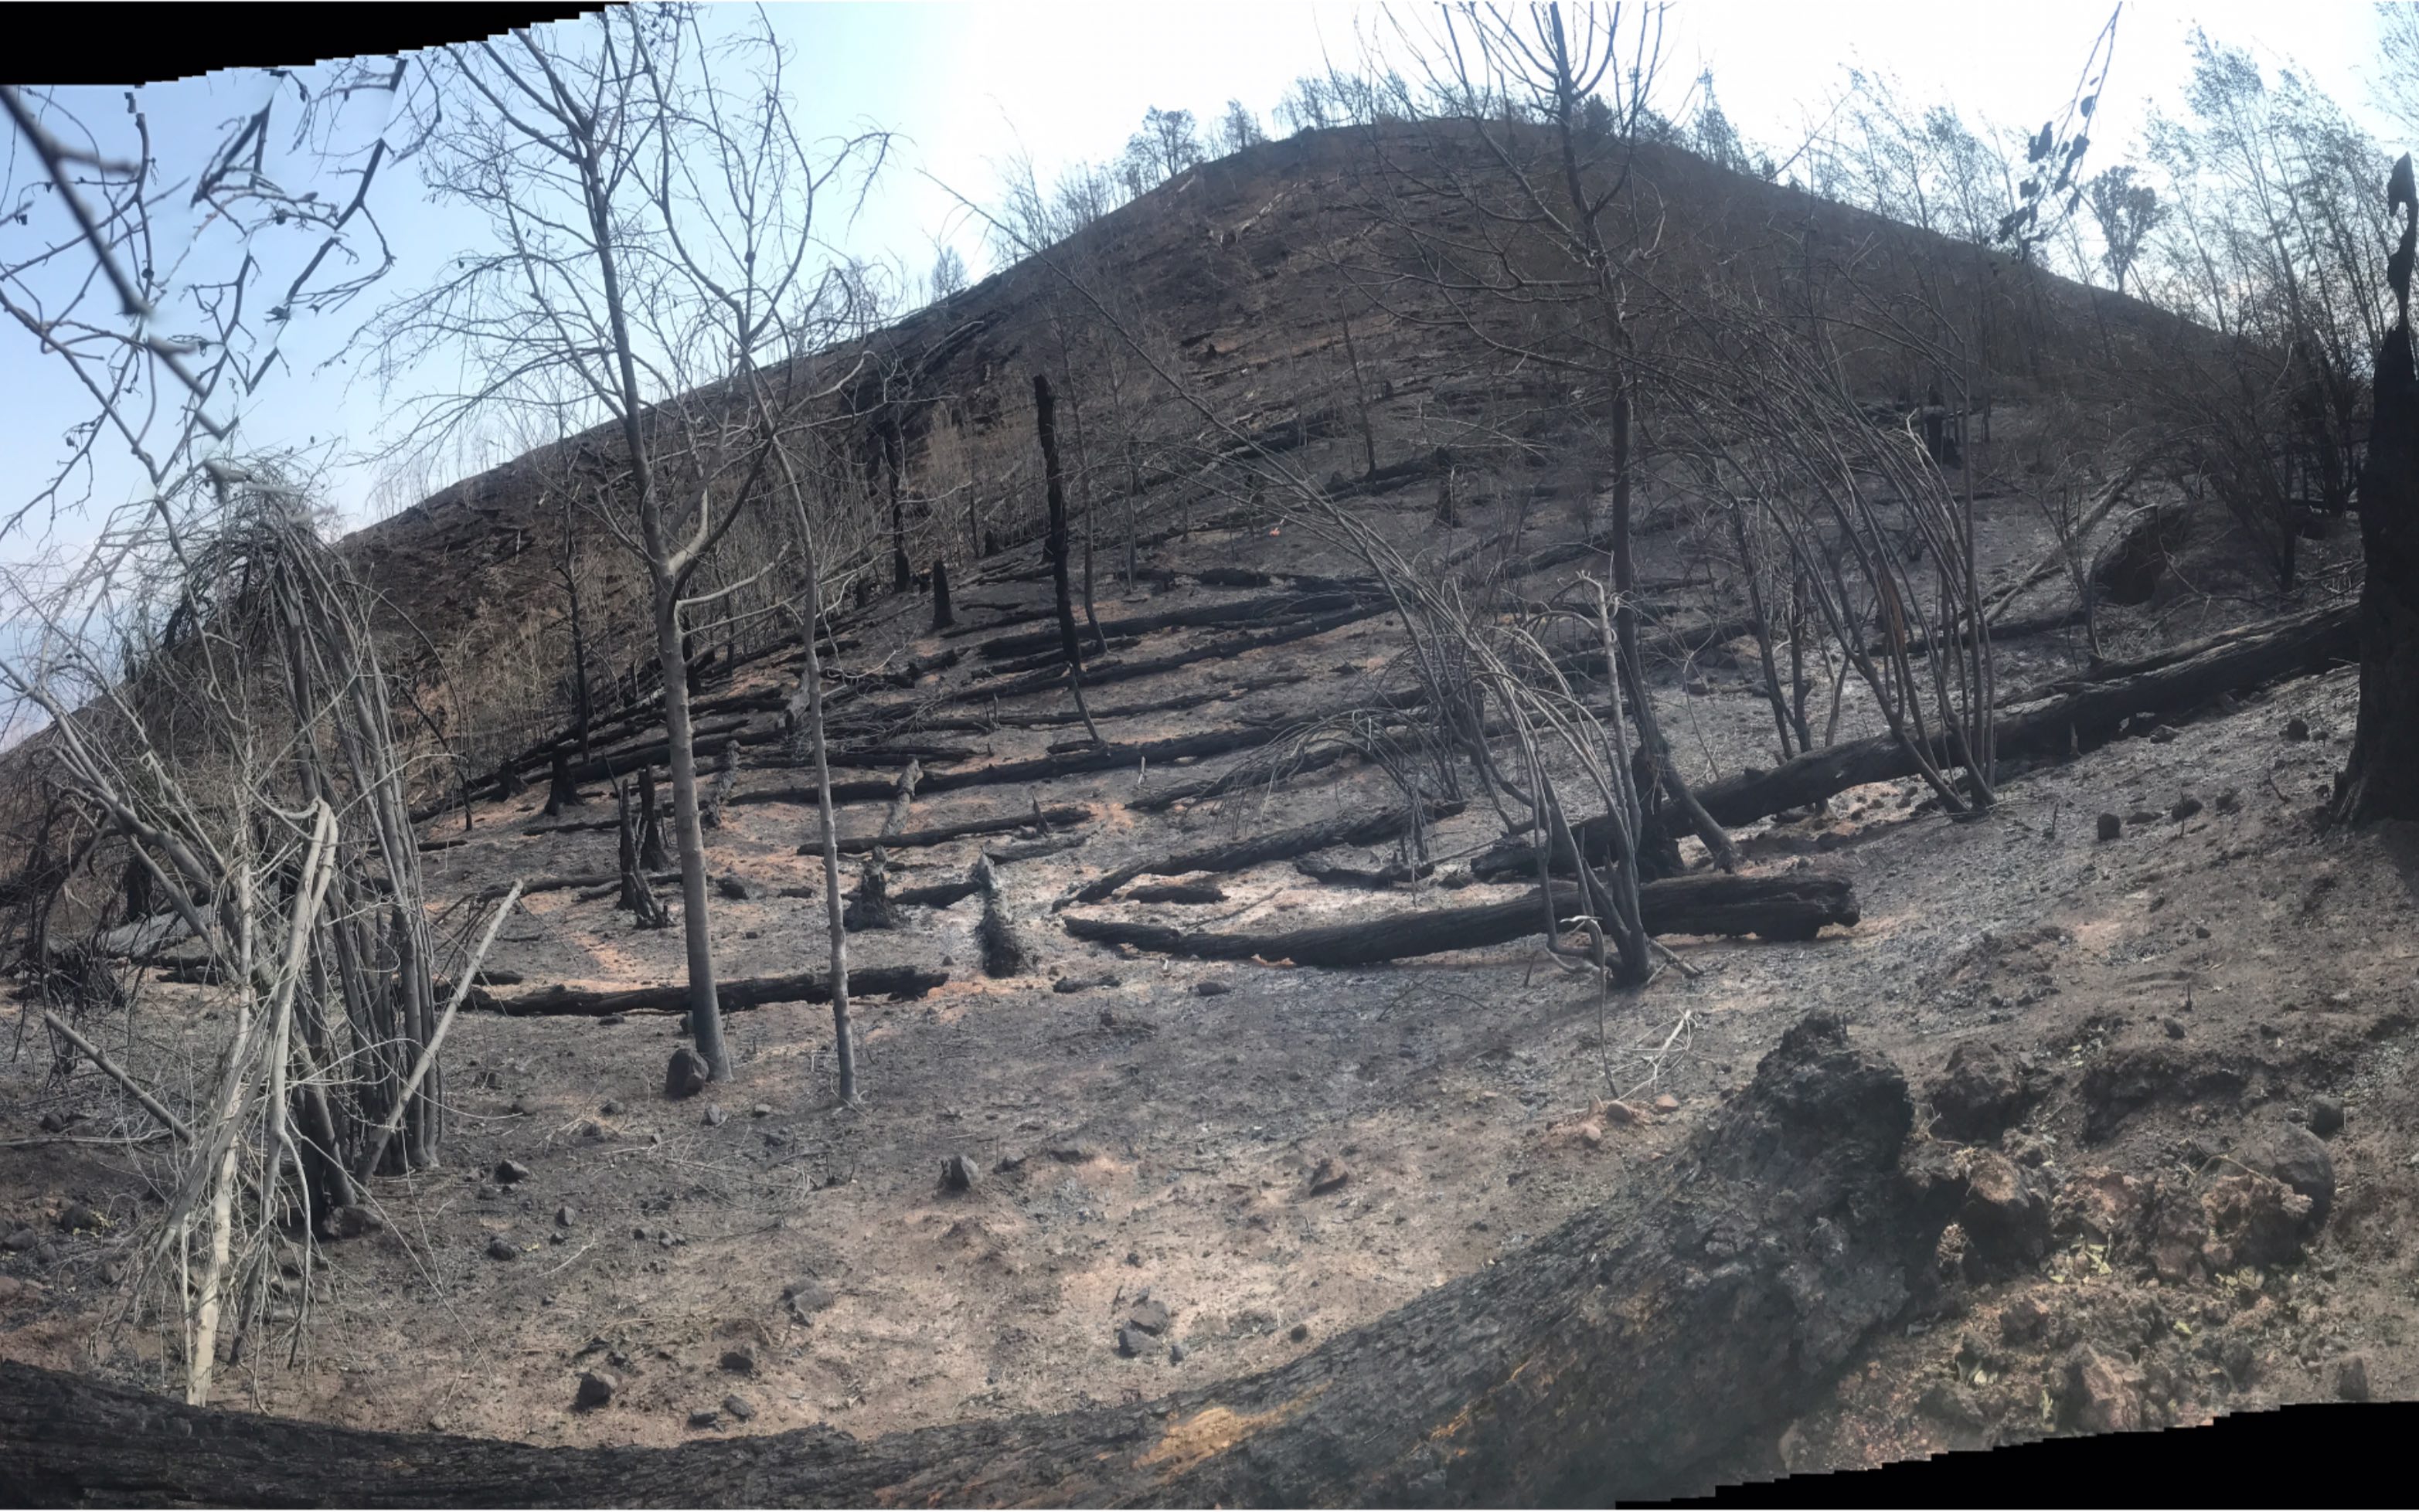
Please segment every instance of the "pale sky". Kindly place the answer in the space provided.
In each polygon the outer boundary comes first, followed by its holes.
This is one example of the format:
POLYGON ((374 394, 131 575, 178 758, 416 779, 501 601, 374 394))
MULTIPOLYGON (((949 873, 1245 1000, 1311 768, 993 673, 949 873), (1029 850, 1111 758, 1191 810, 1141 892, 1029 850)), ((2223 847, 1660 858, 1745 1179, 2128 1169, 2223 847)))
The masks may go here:
MULTIPOLYGON (((1295 75, 1356 64, 1379 15, 1372 6, 1236 0, 1212 4, 1036 3, 1032 0, 794 0, 767 7, 775 30, 796 49, 791 74, 801 117, 817 136, 878 126, 904 133, 890 172, 846 240, 852 252, 898 255, 920 279, 938 236, 956 245, 978 278, 991 269, 980 234, 947 190, 990 204, 997 199, 996 163, 1022 145, 1047 175, 1070 160, 1113 157, 1150 106, 1191 109, 1208 124, 1231 96, 1254 109, 1274 135, 1271 108, 1295 75)), ((1800 138, 1857 67, 1895 76, 1913 103, 1954 102, 1971 123, 2032 126, 2064 108, 2109 5, 2056 0, 1985 7, 1905 2, 1828 5, 1679 0, 1667 21, 1666 72, 1674 104, 1701 68, 1712 68, 1722 107, 1750 142, 1785 148, 1800 138)), ((2366 69, 2377 24, 2365 5, 2126 5, 2089 164, 2094 171, 2125 160, 2152 99, 2177 109, 2195 23, 2274 67, 2291 60, 2396 150, 2403 145, 2369 104, 2366 69)), ((331 449, 369 441, 382 414, 374 385, 327 366, 366 306, 291 335, 292 366, 250 401, 242 430, 252 445, 316 441, 331 449)), ((61 432, 85 415, 54 365, 14 326, 0 328, 0 452, 8 486, 39 474, 61 454, 61 432)), ((186 176, 219 121, 255 107, 268 83, 234 74, 143 89, 163 168, 186 176)), ((401 260, 383 292, 416 287, 478 227, 430 208, 408 172, 382 184, 382 217, 401 260)), ((338 466, 329 479, 336 505, 356 522, 365 517, 376 478, 365 467, 338 466)), ((116 90, 61 91, 96 123, 124 115, 116 90)), ((131 467, 110 466, 96 487, 100 503, 122 502, 136 482, 131 467)), ((747 24, 753 8, 731 6, 714 25, 747 24)))

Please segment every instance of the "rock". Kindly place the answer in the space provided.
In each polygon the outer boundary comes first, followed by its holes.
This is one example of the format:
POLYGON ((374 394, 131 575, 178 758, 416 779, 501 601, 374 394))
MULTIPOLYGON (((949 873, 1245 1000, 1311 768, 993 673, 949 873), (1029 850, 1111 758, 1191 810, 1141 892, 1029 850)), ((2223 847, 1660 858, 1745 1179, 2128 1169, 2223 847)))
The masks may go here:
POLYGON ((753 894, 753 890, 747 880, 732 874, 726 874, 716 878, 715 884, 718 893, 725 898, 736 901, 747 901, 753 894))
POLYGON ((2204 804, 2197 797, 2188 795, 2180 799, 2169 810, 2169 817, 2178 822, 2187 820, 2202 812, 2204 804))
POLYGON ((711 1127, 718 1126, 727 1121, 728 1114, 719 1104, 708 1104, 703 1112, 701 1122, 704 1126, 711 1127))
POLYGON ((748 1400, 734 1394, 726 1396, 722 1403, 722 1411, 736 1421, 744 1422, 751 1420, 756 1414, 756 1410, 748 1400))
POLYGON ((81 1230, 101 1230, 110 1227, 108 1220, 96 1210, 85 1204, 70 1202, 61 1212, 57 1220, 57 1228, 64 1232, 75 1232, 81 1230))
POLYGON ((2321 1094, 2312 1098, 2309 1110, 2308 1126, 2313 1133, 2321 1137, 2328 1137, 2341 1130, 2346 1121, 2346 1111, 2344 1102, 2340 1097, 2330 1094, 2321 1094))
POLYGON ((2346 1401, 2364 1402, 2370 1399, 2370 1387, 2365 1357, 2351 1356, 2340 1362, 2336 1367, 2334 1387, 2336 1396, 2346 1401))
POLYGON ((2064 1383, 2066 1404, 2076 1427, 2084 1432, 2135 1431, 2143 1427, 2143 1373, 2089 1347, 2081 1345, 2067 1360, 2064 1383))
POLYGON ((2152 743, 2164 744, 2172 741, 2175 736, 2172 728, 2163 725, 2150 730, 2147 738, 2152 743))
POLYGON ((1665 1093, 1656 1097, 1653 1106, 1657 1112, 1668 1114, 1678 1111, 1681 1105, 1675 1095, 1665 1093))
POLYGON ((2098 839, 2103 842, 2115 841, 2122 836, 2123 820, 2118 814, 2103 812, 2098 817, 2098 839))
POLYGON ((708 1430, 717 1428, 720 1422, 720 1412, 711 1409, 700 1409, 689 1412, 686 1426, 693 1430, 708 1430))
POLYGON ((617 1115, 623 1110, 622 1106, 617 1100, 609 1098, 601 1105, 600 1113, 608 1117, 617 1115))
POLYGON ((746 1348, 734 1348, 723 1352, 718 1362, 719 1367, 725 1372, 741 1375, 753 1375, 756 1370, 756 1360, 751 1351, 746 1348))
POLYGON ((574 1225, 578 1216, 577 1209, 566 1204, 559 1207, 555 1215, 555 1222, 559 1227, 568 1228, 574 1225))
POLYGON ((2306 741, 2310 737, 2310 728, 2305 719, 2296 716, 2288 720, 2283 728, 2283 737, 2286 741, 2294 742, 2306 741))
POLYGON ((972 1191, 978 1178, 974 1164, 962 1153, 954 1153, 944 1160, 939 1183, 944 1191, 959 1192, 972 1191))
POLYGON ((1170 1365, 1181 1364, 1186 1356, 1186 1352, 1182 1344, 1172 1342, 1169 1346, 1168 1357, 1170 1365))
POLYGON ((670 1100, 684 1099, 702 1090, 709 1080, 707 1065, 693 1048, 684 1046, 675 1049, 670 1059, 664 1094, 670 1100))
POLYGON ((54 1109, 43 1114, 39 1121, 39 1126, 43 1133, 57 1134, 63 1132, 85 1119, 85 1115, 78 1111, 66 1111, 54 1109))
POLYGON ((1349 1170, 1341 1161, 1333 1157, 1321 1157, 1311 1171, 1308 1182, 1308 1193, 1313 1196, 1324 1195, 1341 1189, 1350 1179, 1349 1170))
POLYGON ((1920 1410, 1929 1415, 1959 1427, 1977 1429, 1983 1425, 1984 1418, 1971 1393, 1964 1387, 1941 1381, 1928 1388, 1919 1401, 1920 1410))
POLYGON ((1232 990, 1228 984, 1216 980, 1204 980, 1195 983, 1193 988, 1194 995, 1206 998, 1225 995, 1232 990))
POLYGON ((837 1300, 835 1291, 822 1280, 812 1277, 805 1277, 785 1286, 781 1299, 802 1321, 807 1315, 829 1308, 837 1300))
POLYGON ((1310 1331, 1306 1322, 1297 1322, 1288 1332, 1288 1337, 1292 1342, 1300 1343, 1307 1340, 1310 1331))
POLYGON ((7 1234, 5 1238, 0 1238, 0 1250, 15 1253, 31 1252, 39 1241, 34 1230, 29 1228, 21 1228, 7 1234))
POLYGON ((2216 809, 2221 813, 2230 815, 2240 811, 2242 802, 2241 789, 2230 787, 2221 792, 2214 801, 2216 809))
POLYGON ((1136 1302, 1130 1309, 1126 1321, 1130 1325, 1154 1336, 1163 1335, 1171 1324, 1172 1319, 1168 1308, 1161 1301, 1146 1299, 1136 1302))
POLYGON ((2211 1270, 2223 1272, 2237 1265, 2265 1268, 2299 1260, 2307 1232, 2316 1227, 2311 1218, 2313 1200, 2279 1181, 2253 1170, 2226 1176, 2213 1183, 2200 1199, 2211 1239, 2202 1252, 2211 1270))
POLYGON ((1154 1347, 1155 1342, 1149 1334, 1129 1323, 1120 1323, 1116 1331, 1116 1351, 1121 1356, 1131 1358, 1137 1357, 1154 1347))
POLYGON ((1982 1041, 1967 1041, 1957 1046, 1949 1055, 1943 1077, 1932 1088, 1931 1100, 1936 1111, 1938 1131, 1969 1142, 1985 1142, 1995 1138, 2021 1117, 2033 1099, 2033 1087, 2020 1066, 1997 1045, 1982 1041))
POLYGON ((490 1236, 484 1252, 491 1260, 501 1261, 513 1261, 520 1258, 520 1250, 502 1235, 490 1236))
POLYGON ((1967 1166, 1967 1191, 1956 1220, 1968 1235, 1967 1269, 1985 1276, 2005 1275, 2039 1260, 2050 1251, 2052 1231, 2049 1205, 2015 1164, 1995 1151, 1973 1151, 1967 1166))
POLYGON ((774 1109, 771 1105, 764 1103, 758 1103, 751 1106, 750 1114, 752 1118, 761 1119, 772 1116, 774 1109))
POLYGON ((499 1162, 494 1170, 494 1179, 501 1184, 512 1184, 528 1179, 532 1173, 529 1168, 514 1160, 505 1159, 499 1162))
POLYGON ((619 1380, 611 1374, 591 1370, 584 1370, 579 1374, 574 1405, 578 1410, 593 1410, 609 1403, 621 1386, 619 1380))
POLYGON ((2324 1142, 2309 1129, 2296 1124, 2280 1124, 2245 1156, 2245 1164, 2283 1183, 2312 1204, 2308 1221, 2313 1229, 2326 1222, 2337 1186, 2333 1155, 2324 1142))
POLYGON ((1053 992, 1060 994, 1074 994, 1096 988, 1117 987, 1120 979, 1110 973, 1102 974, 1062 977, 1053 984, 1053 992))
POLYGON ((2047 1320, 2047 1312, 2039 1302, 2029 1297, 2017 1297, 2001 1307, 1999 1318, 2002 1337, 2011 1343, 2026 1343, 2039 1337, 2047 1320))

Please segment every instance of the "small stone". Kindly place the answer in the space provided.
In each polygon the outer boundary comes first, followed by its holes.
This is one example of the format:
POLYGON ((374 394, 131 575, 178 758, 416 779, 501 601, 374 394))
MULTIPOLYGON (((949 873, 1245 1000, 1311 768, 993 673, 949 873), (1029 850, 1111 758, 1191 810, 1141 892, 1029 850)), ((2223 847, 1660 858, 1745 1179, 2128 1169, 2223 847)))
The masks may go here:
POLYGON ((2087 1346, 2079 1348, 2067 1363, 2065 1395, 2078 1428, 2088 1433, 2129 1431, 2142 1428, 2143 1373, 2087 1346))
POLYGON ((2240 788, 2229 787, 2219 794, 2214 802, 2216 809, 2221 813, 2229 815, 2239 812, 2242 802, 2240 788))
POLYGON ((2279 1125, 2245 1161, 2253 1168, 2266 1173, 2311 1201, 2310 1224, 2313 1229, 2324 1223, 2335 1194, 2336 1181, 2333 1156, 2324 1143, 2307 1128, 2288 1123, 2279 1125))
POLYGON ((2179 800, 2169 811, 2169 817, 2178 823, 2186 820, 2202 812, 2204 804, 2198 798, 2187 795, 2179 800))
POLYGON ((716 878, 716 889, 723 897, 736 901, 747 901, 752 896, 752 891, 747 881, 731 873, 716 878))
POLYGON ((2029 1297, 2019 1297, 2003 1306, 2000 1313, 2000 1326, 2003 1338, 2011 1343, 2024 1343, 2038 1337, 2042 1332, 2047 1317, 2046 1311, 2039 1302, 2029 1297))
POLYGON ((38 1236, 31 1228, 22 1228, 8 1233, 5 1238, 0 1238, 0 1250, 18 1253, 30 1252, 39 1241, 38 1236))
POLYGON ((2150 730, 2147 738, 2152 743, 2166 743, 2173 741, 2175 737, 2173 729, 2169 726, 2160 725, 2150 730))
POLYGON ((815 1277, 805 1277, 789 1284, 783 1289, 782 1299, 799 1317, 829 1308, 837 1301, 836 1294, 828 1285, 815 1277))
POLYGON ((1194 984, 1193 990, 1194 995, 1206 998, 1225 995, 1232 990, 1229 985, 1222 981, 1214 980, 1203 980, 1194 984))
POLYGON ((1986 1273, 2014 1271, 2047 1255, 2052 1240, 2050 1206, 2015 1164, 1995 1151, 1977 1150, 1967 1168, 1967 1192, 1957 1220, 1972 1243, 1967 1258, 1969 1269, 1986 1273))
POLYGON ((574 1225, 578 1216, 577 1210, 566 1204, 559 1207, 555 1215, 555 1222, 559 1227, 568 1228, 574 1225))
POLYGON ((2345 1401, 2363 1402, 2370 1400, 2370 1387, 2365 1357, 2351 1356, 2340 1362, 2336 1368, 2334 1389, 2337 1397, 2345 1401))
POLYGON ((1681 1106, 1679 1100, 1672 1093, 1665 1093, 1656 1097, 1653 1106, 1656 1111, 1667 1114, 1678 1111, 1681 1106))
POLYGON ((2283 729, 2283 738, 2288 741, 2306 741, 2310 737, 2310 727, 2304 719, 2297 716, 2288 720, 2283 729))
POLYGON ((760 1102, 752 1106, 750 1112, 751 1118, 762 1119, 771 1116, 774 1110, 771 1105, 760 1102))
POLYGON ((744 1422, 751 1420, 756 1414, 756 1409, 745 1398, 734 1394, 726 1396, 722 1403, 722 1411, 737 1421, 744 1422))
POLYGON ((700 1409, 689 1412, 686 1424, 692 1430, 708 1430, 717 1428, 720 1422, 720 1413, 712 1409, 700 1409))
POLYGON ((1341 1161, 1332 1157, 1322 1157, 1317 1163, 1309 1175, 1308 1189, 1311 1196, 1320 1196, 1342 1188, 1350 1179, 1349 1170, 1341 1161))
POLYGON ((39 1122, 39 1128, 46 1133, 55 1134, 63 1132, 84 1119, 85 1115, 80 1112, 53 1109, 43 1114, 39 1122))
POLYGON ((57 1220, 57 1226, 61 1231, 100 1230, 109 1227, 108 1220, 96 1210, 85 1204, 71 1202, 63 1209, 57 1220))
POLYGON ((2098 838, 2103 842, 2114 841, 2121 837, 2124 820, 2115 813, 2103 813, 2098 817, 2098 838))
POLYGON ((2319 1094, 2312 1098, 2308 1117, 2308 1124, 2312 1132, 2321 1137, 2331 1136, 2343 1128, 2346 1119, 2346 1108, 2342 1098, 2330 1094, 2319 1094))
POLYGON ((1186 1355, 1186 1351, 1181 1344, 1172 1342, 1169 1347, 1168 1360, 1171 1365, 1181 1364, 1186 1355))
POLYGON ((1170 1312, 1163 1303, 1156 1300, 1143 1300, 1135 1303, 1129 1310, 1127 1321, 1130 1325, 1154 1336, 1164 1334, 1172 1322, 1170 1312))
POLYGON ((697 1052, 688 1046, 683 1046, 674 1050, 670 1058, 665 1087, 665 1095, 671 1100, 685 1099, 702 1090, 709 1080, 708 1067, 697 1052))
POLYGON ((351 1205, 331 1210, 322 1230, 328 1238, 338 1240, 350 1239, 384 1229, 383 1220, 374 1212, 365 1207, 351 1205))
POLYGON ((1120 1323, 1116 1331, 1116 1351, 1121 1357, 1133 1358, 1155 1347, 1155 1340, 1147 1332, 1129 1323, 1120 1323))
POLYGON ((1297 1322, 1288 1332, 1288 1338, 1292 1341, 1298 1343, 1305 1341, 1309 1336, 1310 1330, 1306 1322, 1297 1322))
POLYGON ((977 1168, 963 1153, 956 1153, 945 1158, 939 1183, 944 1191, 965 1192, 973 1190, 978 1179, 977 1168))
POLYGON ((500 1184, 512 1184, 528 1179, 532 1173, 529 1168, 514 1160, 505 1159, 499 1162, 494 1170, 494 1178, 500 1184))
POLYGON ((622 1106, 617 1100, 609 1098, 601 1105, 600 1111, 604 1116, 612 1116, 617 1115, 623 1110, 622 1106))
POLYGON ((593 1410, 608 1404, 619 1389, 620 1382, 615 1376, 604 1372, 585 1370, 579 1374, 574 1406, 579 1410, 593 1410))
POLYGON ((520 1258, 520 1250, 501 1234, 489 1238, 485 1252, 489 1259, 501 1261, 513 1261, 520 1258))
POLYGON ((756 1361, 752 1352, 745 1348, 735 1348, 723 1352, 719 1359, 719 1367, 726 1372, 742 1375, 754 1375, 756 1368, 756 1361))
POLYGON ((711 1127, 719 1126, 726 1121, 728 1116, 724 1108, 719 1104, 709 1104, 704 1110, 701 1121, 704 1126, 711 1127))

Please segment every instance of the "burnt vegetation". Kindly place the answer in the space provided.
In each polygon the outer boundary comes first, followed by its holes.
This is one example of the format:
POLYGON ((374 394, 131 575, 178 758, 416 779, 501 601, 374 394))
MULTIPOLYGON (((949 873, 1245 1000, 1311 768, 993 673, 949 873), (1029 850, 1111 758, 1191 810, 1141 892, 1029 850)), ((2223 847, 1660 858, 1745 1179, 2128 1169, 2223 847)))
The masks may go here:
MULTIPOLYGON (((835 256, 833 226, 891 170, 886 136, 808 140, 772 33, 651 7, 326 77, 314 110, 384 104, 393 144, 312 164, 358 201, 401 172, 486 231, 428 287, 381 297, 358 344, 395 389, 388 458, 409 504, 342 536, 295 458, 235 453, 215 405, 279 338, 238 311, 190 351, 101 310, 48 334, 149 485, 69 571, 10 569, 0 682, 37 728, 0 756, 1 887, 25 1129, 0 1126, 0 1329, 74 1315, 85 1352, 0 1365, 0 1488, 44 1500, 1427 1504, 1592 1500, 2368 1390, 2405 1363, 2327 1310, 2418 1190, 2334 1199, 2347 1085, 2375 1098, 2411 1018, 2384 993, 2419 803, 2419 390, 2409 333, 2413 177, 2312 84, 2199 36, 2191 87, 2127 163, 2092 137, 2115 63, 2114 17, 2039 129, 2004 134, 1858 74, 1802 144, 1746 142, 1703 78, 1666 77, 1657 12, 1553 5, 1390 17, 1360 67, 1298 80, 1272 116, 1153 108, 1118 157, 1048 176, 1025 160, 963 203, 994 271, 941 246, 926 277, 835 256), (500 1402, 377 1382, 362 1420, 408 1438, 332 1428, 315 1370, 349 1333, 432 1379, 509 1319, 520 1347, 500 1402), (882 1305, 936 1308, 930 1270, 998 1342, 911 1368, 882 1305), (2288 1032, 2263 966, 2279 949, 2322 958, 2288 1032), (510 460, 437 489, 430 459, 481 448, 510 460), (1281 1277, 1341 1251, 1325 1313, 1281 1277), (1112 1324, 1052 1322, 1079 1280, 1112 1324), (278 1416, 222 1412, 235 1372, 278 1416), (747 1427, 763 1444, 663 1449, 747 1427)), ((46 234, 131 316, 163 295, 136 255, 159 197, 54 99, 3 90, 30 173, 80 208, 46 234)), ((283 197, 257 164, 262 119, 208 171, 234 293, 289 228, 366 265, 374 217, 283 197)), ((284 307, 311 313, 372 290, 309 261, 284 307)), ((2419 91, 2419 23, 2382 19, 2390 76, 2419 91)), ((36 320, 28 264, 0 269, 0 304, 36 320)), ((34 543, 56 480, 5 527, 34 543)))

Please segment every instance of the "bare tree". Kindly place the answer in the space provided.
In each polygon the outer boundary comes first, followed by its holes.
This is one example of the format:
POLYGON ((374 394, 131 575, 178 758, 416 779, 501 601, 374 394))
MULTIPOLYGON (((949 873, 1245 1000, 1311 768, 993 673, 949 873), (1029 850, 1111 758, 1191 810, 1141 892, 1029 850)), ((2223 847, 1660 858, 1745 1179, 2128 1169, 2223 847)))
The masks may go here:
POLYGON ((798 308, 828 284, 810 256, 813 195, 854 160, 861 144, 847 144, 825 165, 808 164, 786 128, 778 48, 760 34, 729 44, 756 68, 754 92, 736 95, 706 75, 711 56, 692 11, 654 8, 609 12, 578 26, 455 47, 436 66, 443 112, 430 111, 423 174, 432 192, 484 216, 495 244, 457 258, 437 283, 381 313, 370 347, 392 380, 434 351, 459 352, 475 379, 466 389, 424 392, 408 411, 414 440, 447 433, 490 407, 553 406, 555 390, 575 394, 578 419, 604 417, 616 445, 614 487, 604 507, 607 526, 641 561, 647 575, 671 775, 673 834, 681 873, 692 1034, 713 1078, 731 1076, 716 987, 683 620, 733 588, 697 591, 697 572, 760 490, 777 443, 760 417, 727 404, 723 384, 801 337, 798 308))

